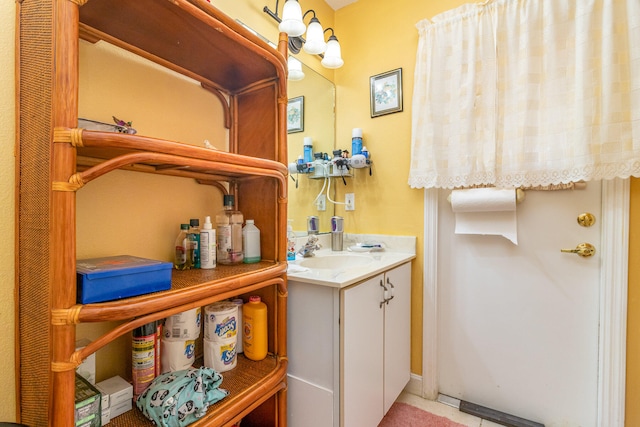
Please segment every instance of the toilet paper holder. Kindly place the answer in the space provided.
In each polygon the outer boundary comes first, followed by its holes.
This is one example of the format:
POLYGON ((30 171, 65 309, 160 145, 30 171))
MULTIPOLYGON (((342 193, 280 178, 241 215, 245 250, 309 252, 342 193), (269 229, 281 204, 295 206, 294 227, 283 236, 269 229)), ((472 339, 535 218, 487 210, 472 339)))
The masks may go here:
MULTIPOLYGON (((520 188, 516 188, 515 190, 516 196, 516 203, 518 204, 525 200, 525 192, 524 190, 520 188)), ((450 193, 447 197, 447 200, 450 204, 451 202, 451 195, 450 193)))

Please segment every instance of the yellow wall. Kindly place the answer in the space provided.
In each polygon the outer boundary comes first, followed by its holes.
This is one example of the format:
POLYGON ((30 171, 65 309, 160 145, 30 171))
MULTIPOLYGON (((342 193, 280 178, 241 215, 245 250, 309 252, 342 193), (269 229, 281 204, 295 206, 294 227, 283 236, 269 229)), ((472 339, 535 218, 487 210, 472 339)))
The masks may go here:
POLYGON ((14 350, 14 267, 14 218, 15 195, 14 191, 15 171, 14 144, 15 140, 14 47, 15 19, 15 2, 0 2, 0 233, 3 237, 0 241, 0 251, 3 260, 0 264, 0 333, 0 364, 6 368, 0 378, 0 390, 4 390, 0 399, 0 421, 14 420, 16 403, 15 396, 11 391, 15 389, 14 370, 9 368, 15 365, 14 350))
MULTIPOLYGON (((140 135, 155 136, 202 146, 206 140, 219 149, 227 149, 229 136, 222 126, 222 107, 217 98, 202 88, 199 83, 178 75, 129 53, 102 42, 96 44, 80 41, 79 117, 110 123, 113 115, 132 124, 140 135)), ((90 183, 77 193, 77 255, 79 259, 106 256, 125 253, 148 258, 171 261, 173 256, 173 243, 179 231, 179 224, 188 223, 190 218, 199 218, 202 226, 205 215, 213 217, 222 207, 222 193, 214 187, 200 186, 195 181, 172 177, 117 171, 90 183), (150 206, 162 215, 148 215, 150 206)), ((116 375, 126 378, 130 376, 126 365, 107 362, 121 359, 128 349, 126 336, 96 352, 96 381, 116 375)), ((100 324, 82 324, 77 326, 77 338, 95 339, 114 326, 110 323, 100 324)))

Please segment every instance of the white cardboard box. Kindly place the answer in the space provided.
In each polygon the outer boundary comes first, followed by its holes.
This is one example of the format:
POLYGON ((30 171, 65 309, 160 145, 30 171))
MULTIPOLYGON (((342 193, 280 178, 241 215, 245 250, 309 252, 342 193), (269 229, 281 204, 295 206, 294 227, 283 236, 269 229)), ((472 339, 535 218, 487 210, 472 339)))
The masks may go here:
POLYGON ((110 414, 110 410, 107 406, 107 408, 103 408, 101 412, 101 421, 103 427, 109 423, 111 419, 110 414))
POLYGON ((100 391, 102 398, 101 406, 102 410, 107 409, 109 408, 110 404, 110 396, 108 392, 99 386, 99 384, 95 384, 95 387, 100 391))
POLYGON ((123 401, 114 406, 113 404, 109 409, 110 413, 110 419, 112 419, 130 410, 132 410, 132 399, 128 399, 130 400, 123 401))
MULTIPOLYGON (((108 394, 109 394, 109 407, 112 408, 117 406, 126 401, 131 402, 133 398, 133 386, 130 384, 120 376, 115 376, 106 380, 99 382, 96 386, 101 390, 108 394)), ((113 410, 110 417, 113 418, 113 410)))
MULTIPOLYGON (((92 384, 95 384, 96 365, 95 356, 95 352, 89 356, 76 368, 76 372, 86 379, 92 384)), ((76 351, 81 349, 90 343, 89 339, 84 338, 76 341, 76 351)))

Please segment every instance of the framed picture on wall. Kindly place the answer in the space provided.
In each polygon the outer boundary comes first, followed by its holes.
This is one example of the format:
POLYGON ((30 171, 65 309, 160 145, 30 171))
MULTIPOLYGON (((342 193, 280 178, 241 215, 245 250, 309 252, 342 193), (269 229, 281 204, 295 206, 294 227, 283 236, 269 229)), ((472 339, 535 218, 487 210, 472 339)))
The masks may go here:
POLYGON ((392 113, 403 111, 402 80, 402 68, 393 70, 370 77, 370 98, 371 118, 392 113))
POLYGON ((288 100, 287 113, 287 133, 293 133, 300 132, 304 131, 304 96, 299 96, 288 100))

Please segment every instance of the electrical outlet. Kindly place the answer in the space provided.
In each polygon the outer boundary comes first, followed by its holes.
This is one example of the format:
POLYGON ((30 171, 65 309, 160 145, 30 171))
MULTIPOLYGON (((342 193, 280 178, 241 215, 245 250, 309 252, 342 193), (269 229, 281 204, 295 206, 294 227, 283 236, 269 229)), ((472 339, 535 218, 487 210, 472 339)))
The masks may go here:
POLYGON ((326 211, 326 196, 327 195, 323 194, 319 196, 316 202, 317 210, 320 211, 326 211))
POLYGON ((346 193, 345 196, 345 210, 347 211, 351 211, 355 210, 355 194, 353 193, 346 193))

